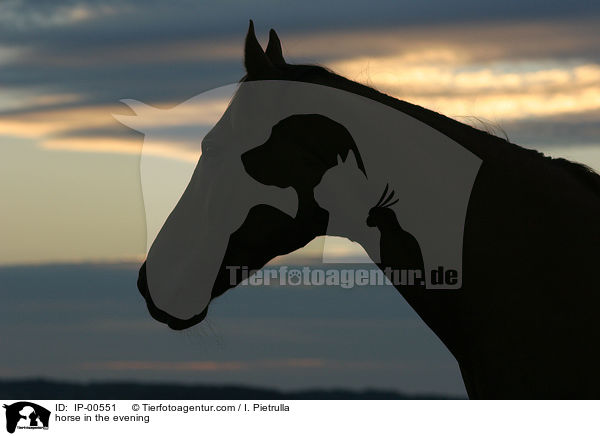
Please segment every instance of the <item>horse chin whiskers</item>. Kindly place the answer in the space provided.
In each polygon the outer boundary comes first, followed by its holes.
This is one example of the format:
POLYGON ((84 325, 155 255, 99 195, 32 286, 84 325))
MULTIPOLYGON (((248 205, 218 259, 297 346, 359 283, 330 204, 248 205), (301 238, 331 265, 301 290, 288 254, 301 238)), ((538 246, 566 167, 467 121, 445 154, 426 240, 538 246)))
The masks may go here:
POLYGON ((215 345, 220 346, 224 345, 224 336, 219 330, 216 324, 211 319, 205 318, 203 321, 180 333, 189 341, 203 346, 210 345, 214 342, 215 345))

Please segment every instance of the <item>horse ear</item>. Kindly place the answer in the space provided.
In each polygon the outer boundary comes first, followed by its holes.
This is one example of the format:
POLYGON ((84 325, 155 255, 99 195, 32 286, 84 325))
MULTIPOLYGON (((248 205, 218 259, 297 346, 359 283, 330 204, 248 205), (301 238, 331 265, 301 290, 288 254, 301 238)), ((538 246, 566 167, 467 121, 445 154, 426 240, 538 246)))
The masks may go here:
POLYGON ((245 42, 244 62, 247 74, 251 77, 268 77, 272 76, 275 69, 272 63, 262 49, 257 39, 255 34, 253 21, 250 19, 249 27, 245 42))
POLYGON ((279 38, 274 29, 271 29, 269 35, 269 40, 267 48, 265 52, 267 56, 274 65, 278 66, 287 65, 283 56, 281 43, 279 38))

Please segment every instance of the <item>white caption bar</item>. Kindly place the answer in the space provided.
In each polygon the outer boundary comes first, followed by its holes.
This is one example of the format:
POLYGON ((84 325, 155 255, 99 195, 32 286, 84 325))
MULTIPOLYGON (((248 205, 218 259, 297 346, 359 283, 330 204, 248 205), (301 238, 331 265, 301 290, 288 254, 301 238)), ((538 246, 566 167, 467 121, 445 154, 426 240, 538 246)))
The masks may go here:
POLYGON ((15 435, 86 435, 127 434, 163 435, 174 431, 195 434, 270 435, 315 435, 338 434, 350 435, 381 434, 434 435, 529 435, 533 434, 556 435, 575 434, 579 435, 600 435, 600 424, 596 418, 600 405, 599 401, 331 401, 244 401, 226 400, 150 401, 146 400, 128 401, 90 401, 4 400, 3 426, 8 430, 12 422, 15 435), (49 417, 44 410, 50 411, 49 417))

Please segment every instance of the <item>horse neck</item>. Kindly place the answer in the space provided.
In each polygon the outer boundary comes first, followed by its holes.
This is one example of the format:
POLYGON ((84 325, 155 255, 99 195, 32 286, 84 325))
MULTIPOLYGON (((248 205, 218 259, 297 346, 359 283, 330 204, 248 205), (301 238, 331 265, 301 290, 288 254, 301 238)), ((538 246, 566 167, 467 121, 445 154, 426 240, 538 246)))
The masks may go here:
POLYGON ((306 80, 312 83, 339 89, 373 100, 404 113, 418 120, 449 137, 482 159, 493 158, 508 148, 517 147, 505 140, 423 107, 390 96, 369 87, 331 73, 331 74, 319 77, 314 77, 306 80))
MULTIPOLYGON (((438 336, 453 353, 457 350, 456 339, 452 337, 453 331, 452 325, 456 324, 454 305, 455 292, 429 292, 422 289, 399 286, 397 290, 424 321, 438 336)), ((344 231, 332 233, 328 231, 327 235, 343 237, 360 244, 374 263, 381 265, 380 252, 380 240, 389 236, 388 231, 393 231, 401 228, 397 221, 391 222, 381 228, 372 228, 368 233, 363 230, 367 227, 357 219, 352 221, 355 225, 345 227, 344 231)))

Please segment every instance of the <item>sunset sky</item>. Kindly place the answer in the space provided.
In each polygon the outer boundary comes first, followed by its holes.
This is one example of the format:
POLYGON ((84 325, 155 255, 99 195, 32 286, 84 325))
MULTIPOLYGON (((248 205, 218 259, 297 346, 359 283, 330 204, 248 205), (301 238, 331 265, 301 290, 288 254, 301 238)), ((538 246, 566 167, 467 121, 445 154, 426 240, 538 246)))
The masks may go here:
MULTIPOLYGON (((0 219, 0 266, 70 263, 103 263, 135 265, 145 256, 146 234, 139 165, 144 136, 117 121, 112 114, 133 115, 132 111, 121 99, 137 100, 160 109, 169 109, 203 92, 238 81, 243 75, 243 43, 250 18, 254 20, 259 40, 265 47, 270 27, 277 29, 288 63, 319 63, 346 77, 500 135, 506 134, 510 141, 551 155, 568 157, 600 169, 600 2, 517 0, 497 2, 466 0, 393 1, 363 2, 352 0, 301 2, 224 0, 215 2, 138 0, 59 0, 48 2, 5 0, 0 3, 0 219)), ((199 136, 165 137, 153 152, 172 172, 188 171, 201 142, 199 136)), ((190 124, 210 124, 218 119, 228 102, 224 97, 197 108, 203 119, 181 117, 180 131, 190 124)), ((444 367, 445 392, 464 393, 449 355, 437 360, 444 367)), ((133 355, 126 359, 113 356, 114 365, 154 365, 158 372, 170 370, 148 356, 138 359, 133 355)), ((203 372, 212 361, 189 358, 178 369, 203 372)), ((225 365, 220 380, 229 380, 239 356, 222 355, 232 366, 225 365)), ((19 375, 14 369, 24 364, 17 359, 0 367, 0 374, 19 375)), ((278 365, 270 360, 264 369, 251 363, 238 363, 259 372, 278 365)), ((156 111, 153 126, 164 127, 160 113, 156 111)), ((399 356, 382 356, 384 366, 399 356)), ((120 329, 113 324, 105 328, 111 334, 120 329)), ((174 173, 165 172, 165 185, 174 173)), ((336 362, 326 370, 339 371, 336 362)), ((436 387, 426 383, 411 388, 436 387)), ((428 336, 433 348, 441 346, 428 336)), ((26 375, 40 373, 33 367, 26 375)), ((422 380, 432 380, 425 371, 422 380)))
MULTIPOLYGON (((506 133, 511 141, 552 154, 569 156, 600 169, 600 57, 599 6, 589 2, 519 2, 485 3, 465 0, 456 2, 383 2, 367 7, 358 2, 305 3, 285 6, 276 1, 250 3, 235 1, 213 3, 136 1, 113 2, 81 1, 32 2, 7 0, 0 5, 0 154, 0 173, 3 204, 0 264, 11 264, 93 260, 139 259, 145 252, 144 216, 138 166, 144 136, 118 123, 111 114, 132 114, 120 99, 134 99, 162 108, 170 108, 206 90, 238 81, 243 74, 242 49, 248 18, 254 18, 260 40, 265 44, 269 27, 278 30, 288 62, 320 63, 339 73, 393 95, 500 134, 506 133)), ((186 159, 185 147, 198 147, 199 139, 166 138, 160 155, 170 159, 186 159)), ((207 109, 207 122, 217 118, 227 101, 222 101, 207 109)))

